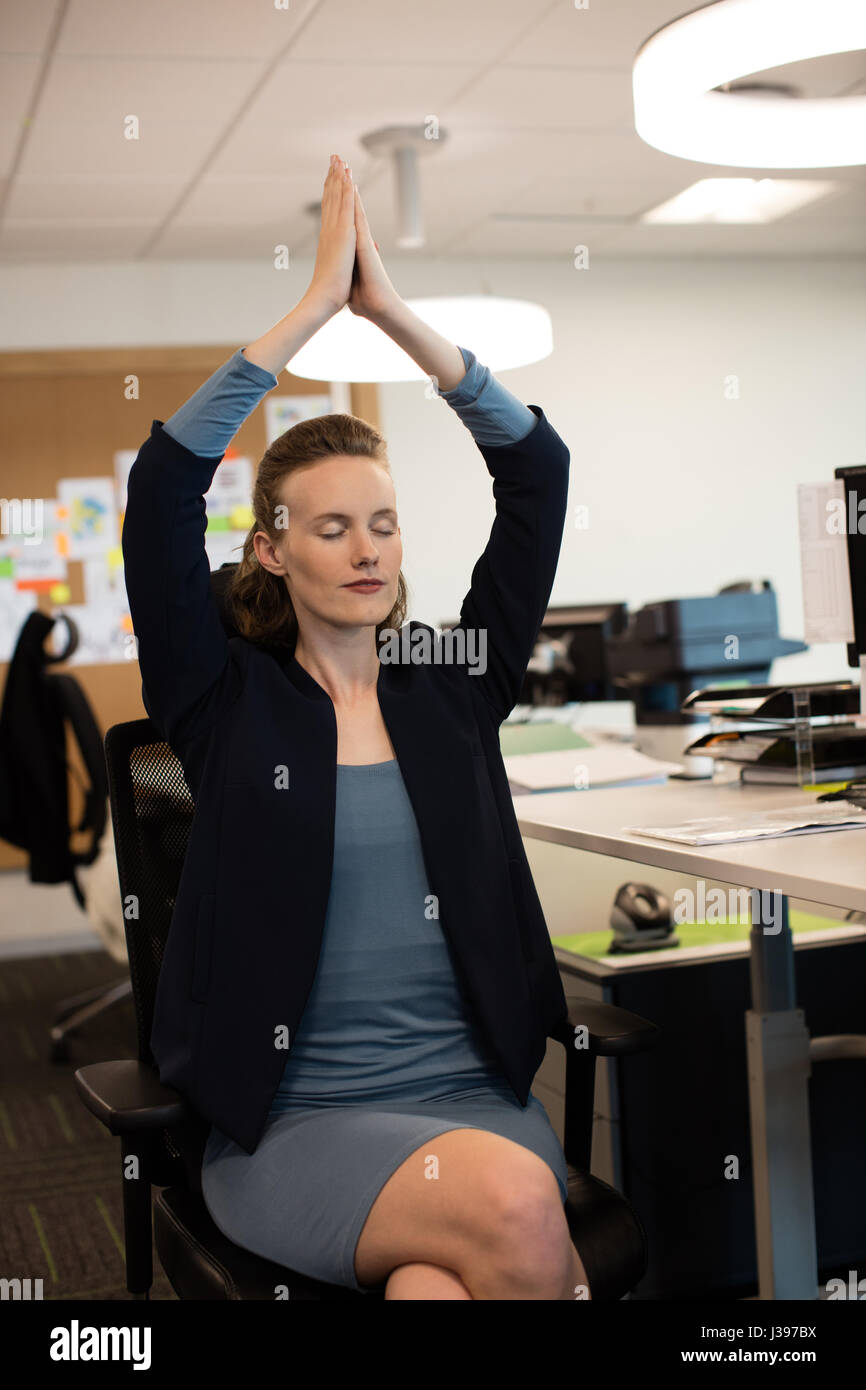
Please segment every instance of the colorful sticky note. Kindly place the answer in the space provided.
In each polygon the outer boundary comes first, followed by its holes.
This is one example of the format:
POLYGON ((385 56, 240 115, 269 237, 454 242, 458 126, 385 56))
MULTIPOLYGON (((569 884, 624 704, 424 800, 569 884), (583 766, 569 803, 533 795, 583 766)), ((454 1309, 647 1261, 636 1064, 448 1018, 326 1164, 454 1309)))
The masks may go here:
POLYGON ((65 583, 55 583, 49 590, 50 601, 54 604, 61 604, 70 602, 71 592, 69 585, 65 583))

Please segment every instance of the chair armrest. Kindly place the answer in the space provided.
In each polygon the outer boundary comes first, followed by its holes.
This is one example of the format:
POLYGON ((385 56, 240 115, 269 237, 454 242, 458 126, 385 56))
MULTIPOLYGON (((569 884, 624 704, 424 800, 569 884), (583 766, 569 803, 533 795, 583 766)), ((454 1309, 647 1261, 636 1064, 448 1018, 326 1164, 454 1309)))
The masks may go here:
POLYGON ((636 1014, 608 1003, 579 996, 567 996, 568 1013, 549 1035, 570 1051, 574 1048, 575 1028, 585 1025, 588 1035, 588 1045, 584 1053, 601 1056, 621 1056, 643 1051, 656 1043, 662 1032, 658 1026, 636 1014))
POLYGON ((126 1059, 88 1065, 75 1071, 74 1077, 78 1092, 85 1106, 114 1135, 138 1131, 157 1130, 179 1125, 191 1112, 186 1101, 176 1090, 161 1083, 153 1067, 136 1060, 126 1059))

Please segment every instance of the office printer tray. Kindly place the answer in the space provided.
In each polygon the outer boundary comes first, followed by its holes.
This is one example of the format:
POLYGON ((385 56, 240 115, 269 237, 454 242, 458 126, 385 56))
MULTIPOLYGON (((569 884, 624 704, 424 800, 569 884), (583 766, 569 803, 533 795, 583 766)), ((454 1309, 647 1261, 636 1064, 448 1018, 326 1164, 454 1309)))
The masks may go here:
POLYGON ((794 686, 754 685, 707 687, 691 693, 680 705, 680 712, 694 714, 725 713, 724 706, 737 701, 754 702, 748 711, 730 710, 730 717, 734 719, 795 718, 793 689, 808 693, 810 698, 810 716, 817 717, 860 713, 860 683, 831 681, 794 686), (712 709, 701 707, 710 705, 717 706, 712 709))
MULTIPOLYGON (((721 733, 717 731, 706 733, 685 750, 687 754, 699 754, 728 761, 747 763, 753 766, 796 767, 795 735, 793 728, 764 728, 721 733), (761 742, 767 742, 762 750, 756 746, 761 742)), ((820 726, 811 730, 815 765, 822 768, 846 767, 852 764, 866 764, 866 729, 852 724, 820 726)))

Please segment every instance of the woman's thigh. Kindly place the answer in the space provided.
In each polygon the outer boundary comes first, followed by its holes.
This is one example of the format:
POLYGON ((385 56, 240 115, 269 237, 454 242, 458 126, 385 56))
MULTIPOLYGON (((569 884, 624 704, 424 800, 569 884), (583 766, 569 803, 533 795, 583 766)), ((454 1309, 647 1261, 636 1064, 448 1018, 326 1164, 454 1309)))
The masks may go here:
POLYGON ((454 1128, 429 1139, 407 1157, 385 1183, 371 1207, 355 1247, 354 1268, 360 1285, 378 1285, 399 1265, 412 1262, 432 1263, 462 1273, 476 1266, 478 1258, 500 1252, 507 1246, 509 1218, 521 1203, 536 1211, 548 1207, 559 1211, 567 1235, 562 1197, 557 1180, 549 1165, 533 1151, 505 1137, 482 1129, 454 1128))

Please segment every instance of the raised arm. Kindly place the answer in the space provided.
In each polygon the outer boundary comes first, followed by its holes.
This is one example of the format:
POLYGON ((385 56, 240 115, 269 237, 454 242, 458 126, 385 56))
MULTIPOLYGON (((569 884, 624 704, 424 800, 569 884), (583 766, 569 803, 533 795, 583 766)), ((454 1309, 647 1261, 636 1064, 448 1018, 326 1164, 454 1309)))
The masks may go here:
POLYGON ((122 535, 124 574, 142 679, 142 696, 145 708, 158 729, 180 755, 188 736, 214 721, 239 690, 239 672, 230 662, 228 641, 212 590, 205 538, 207 522, 205 498, 225 449, 236 430, 277 378, 248 362, 239 348, 165 424, 154 419, 149 439, 141 446, 129 475, 122 535))
MULTIPOLYGON (((498 726, 518 702, 524 677, 543 621, 555 577, 566 517, 570 458, 569 449, 536 404, 527 408, 537 417, 534 427, 522 439, 503 445, 477 444, 493 479, 496 514, 486 547, 473 568, 469 589, 462 604, 457 629, 483 631, 486 635, 486 672, 468 677, 483 692, 498 726)), ((484 652, 476 640, 472 650, 484 652)))
POLYGON ((130 471, 122 536, 125 579, 142 678, 142 694, 146 710, 168 742, 180 752, 189 739, 208 728, 240 691, 240 672, 231 659, 229 644, 212 590, 205 543, 207 491, 228 444, 291 357, 347 301, 355 252, 352 180, 345 165, 333 157, 324 188, 318 255, 310 286, 298 305, 265 335, 234 354, 165 424, 156 420, 130 471))
POLYGON ((503 721, 516 703, 544 616, 556 573, 566 515, 570 456, 568 448, 538 406, 525 406, 465 349, 458 348, 425 323, 402 301, 387 276, 370 233, 360 196, 356 191, 357 262, 360 272, 349 300, 350 309, 372 320, 436 380, 437 393, 452 407, 473 435, 492 477, 496 514, 486 547, 474 566, 457 627, 485 634, 487 670, 467 676, 485 697, 497 725, 503 721))

